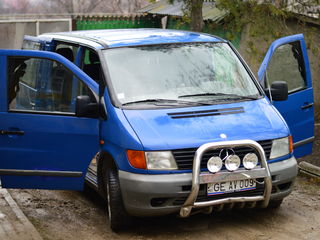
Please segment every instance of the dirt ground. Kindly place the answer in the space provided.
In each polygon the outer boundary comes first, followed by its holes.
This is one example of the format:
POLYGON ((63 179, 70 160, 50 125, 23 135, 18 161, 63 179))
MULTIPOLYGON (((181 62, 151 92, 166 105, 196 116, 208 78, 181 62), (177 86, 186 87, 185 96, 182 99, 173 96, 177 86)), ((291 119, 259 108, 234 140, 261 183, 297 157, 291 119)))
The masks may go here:
POLYGON ((230 239, 234 240, 241 239, 251 240, 256 239, 260 240, 275 239, 299 239, 318 240, 320 235, 320 184, 312 182, 305 178, 299 177, 296 183, 294 192, 286 199, 279 209, 249 209, 226 211, 209 215, 199 214, 183 219, 172 216, 153 218, 138 219, 134 227, 128 231, 118 234, 111 231, 108 226, 105 202, 93 191, 82 192, 35 190, 10 190, 13 197, 18 203, 23 211, 35 226, 44 239, 75 239, 80 240, 89 239, 93 240, 108 239, 130 239, 141 240, 164 239, 230 239))
MULTIPOLYGON (((296 182, 293 193, 287 197, 279 209, 250 209, 226 211, 209 215, 199 214, 186 219, 182 219, 175 216, 170 216, 153 218, 137 219, 135 226, 129 230, 120 234, 114 233, 109 229, 105 202, 92 189, 84 192, 35 190, 10 190, 11 194, 26 215, 34 225, 45 240, 70 239, 84 240, 116 239, 150 240, 155 239, 230 239, 234 240, 241 239, 251 240, 256 239, 260 240, 279 239, 295 239, 318 240, 320 236, 320 182, 299 176, 296 182)), ((300 160, 307 161, 320 166, 319 154, 320 150, 320 126, 316 126, 316 139, 313 155, 300 160)))

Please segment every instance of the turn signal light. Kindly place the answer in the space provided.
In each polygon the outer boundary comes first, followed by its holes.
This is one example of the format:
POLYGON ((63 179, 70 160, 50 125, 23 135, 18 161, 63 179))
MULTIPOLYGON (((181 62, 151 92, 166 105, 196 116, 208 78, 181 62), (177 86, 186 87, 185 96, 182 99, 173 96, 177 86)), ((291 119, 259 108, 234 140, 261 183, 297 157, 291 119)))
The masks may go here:
POLYGON ((289 137, 289 152, 292 153, 293 151, 293 140, 291 134, 289 137))
POLYGON ((142 169, 146 169, 146 162, 145 155, 144 151, 128 150, 127 151, 127 156, 130 163, 132 167, 142 169))

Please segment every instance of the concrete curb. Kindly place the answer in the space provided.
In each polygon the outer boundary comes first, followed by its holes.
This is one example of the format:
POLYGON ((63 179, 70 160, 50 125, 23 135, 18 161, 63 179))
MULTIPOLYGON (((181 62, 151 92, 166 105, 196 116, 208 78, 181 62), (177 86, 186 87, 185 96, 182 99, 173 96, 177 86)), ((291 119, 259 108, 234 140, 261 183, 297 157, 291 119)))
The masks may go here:
POLYGON ((300 173, 311 177, 316 178, 319 180, 320 180, 320 167, 314 165, 304 161, 303 161, 299 163, 299 167, 300 173))
POLYGON ((0 199, 1 203, 0 212, 0 240, 13 240, 17 239, 32 240, 43 240, 39 233, 22 211, 6 189, 2 189, 0 186, 0 199))

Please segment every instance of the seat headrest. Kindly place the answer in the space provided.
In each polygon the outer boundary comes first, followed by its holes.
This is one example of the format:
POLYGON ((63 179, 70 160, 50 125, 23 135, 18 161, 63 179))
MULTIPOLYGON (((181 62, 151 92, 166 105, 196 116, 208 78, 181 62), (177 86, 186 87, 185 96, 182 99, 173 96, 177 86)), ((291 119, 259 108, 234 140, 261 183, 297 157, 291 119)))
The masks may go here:
POLYGON ((69 61, 73 62, 74 60, 73 52, 72 49, 68 48, 61 48, 57 49, 56 53, 57 53, 63 56, 69 60, 69 61))

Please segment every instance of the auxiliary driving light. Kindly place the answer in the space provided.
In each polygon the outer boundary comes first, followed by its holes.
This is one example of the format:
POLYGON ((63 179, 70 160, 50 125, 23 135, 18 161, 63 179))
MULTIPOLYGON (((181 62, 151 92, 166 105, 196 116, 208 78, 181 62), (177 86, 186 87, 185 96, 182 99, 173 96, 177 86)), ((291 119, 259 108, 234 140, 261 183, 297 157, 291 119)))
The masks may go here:
POLYGON ((240 165, 241 161, 239 157, 236 155, 230 155, 226 158, 225 163, 225 167, 230 171, 234 171, 238 169, 240 165))
POLYGON ((208 170, 212 173, 215 173, 221 170, 222 166, 223 162, 222 164, 222 160, 221 158, 217 156, 214 156, 212 157, 208 160, 207 165, 208 170))
POLYGON ((258 162, 258 158, 256 154, 254 153, 249 153, 245 155, 243 159, 243 164, 245 168, 249 170, 255 168, 257 166, 258 162))

